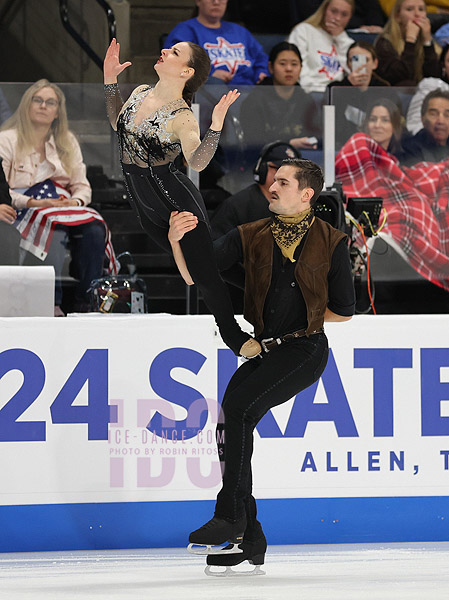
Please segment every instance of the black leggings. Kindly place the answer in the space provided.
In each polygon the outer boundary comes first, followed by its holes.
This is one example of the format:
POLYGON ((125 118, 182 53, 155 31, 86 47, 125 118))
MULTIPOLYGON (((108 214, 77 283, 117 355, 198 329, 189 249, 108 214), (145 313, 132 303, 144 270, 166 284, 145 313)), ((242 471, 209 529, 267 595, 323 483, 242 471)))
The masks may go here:
POLYGON ((323 372, 328 360, 328 347, 327 338, 323 332, 282 344, 261 357, 250 360, 239 367, 232 377, 225 392, 222 404, 222 414, 217 427, 217 436, 220 460, 224 460, 223 486, 217 497, 215 515, 235 522, 246 514, 248 528, 244 535, 248 539, 256 539, 260 525, 256 520, 256 503, 252 494, 252 480, 251 461, 253 449, 253 433, 256 426, 268 410, 285 402, 317 381, 323 372))
POLYGON ((215 259, 214 252, 205 205, 200 193, 188 177, 176 169, 173 163, 143 169, 134 165, 122 164, 124 175, 132 205, 144 230, 164 251, 171 254, 172 250, 168 239, 169 219, 172 211, 190 211, 198 218, 198 224, 196 228, 184 235, 180 243, 189 272, 193 280, 200 290, 207 307, 214 316, 224 342, 238 355, 241 347, 250 337, 247 333, 243 332, 236 322, 228 289, 220 275, 215 259))

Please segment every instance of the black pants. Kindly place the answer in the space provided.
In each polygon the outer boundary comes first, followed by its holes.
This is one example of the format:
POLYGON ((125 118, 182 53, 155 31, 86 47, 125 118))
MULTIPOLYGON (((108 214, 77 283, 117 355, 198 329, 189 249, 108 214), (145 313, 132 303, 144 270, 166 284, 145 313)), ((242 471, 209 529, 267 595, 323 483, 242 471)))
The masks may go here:
POLYGON ((198 226, 183 237, 180 243, 189 272, 193 280, 198 287, 208 308, 214 316, 224 342, 237 354, 249 335, 243 332, 235 320, 232 304, 228 289, 221 277, 216 264, 206 209, 201 195, 190 179, 171 163, 149 168, 143 168, 133 165, 122 164, 124 175, 131 201, 143 229, 162 249, 171 254, 171 247, 167 236, 169 227, 168 222, 172 211, 190 211, 198 217, 198 226))
POLYGON ((317 381, 323 372, 328 360, 328 347, 327 338, 323 332, 311 336, 284 343, 259 358, 248 360, 235 372, 226 389, 222 404, 222 423, 217 426, 219 445, 219 456, 224 462, 223 485, 217 497, 215 516, 234 521, 239 520, 246 512, 247 528, 245 535, 250 540, 258 526, 256 519, 256 504, 252 494, 252 483, 251 460, 253 449, 253 436, 254 428, 268 410, 285 402, 317 381))

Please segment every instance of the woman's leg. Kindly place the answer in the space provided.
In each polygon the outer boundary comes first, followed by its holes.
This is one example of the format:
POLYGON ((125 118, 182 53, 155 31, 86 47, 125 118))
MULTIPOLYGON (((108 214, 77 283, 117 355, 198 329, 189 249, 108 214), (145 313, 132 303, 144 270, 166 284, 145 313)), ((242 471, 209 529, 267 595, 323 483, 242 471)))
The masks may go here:
POLYGON ((103 224, 99 221, 94 221, 73 227, 67 227, 71 257, 70 273, 79 280, 75 294, 76 311, 83 312, 88 309, 88 298, 86 293, 89 288, 92 281, 101 277, 103 273, 103 269, 105 254, 105 229, 103 224))
POLYGON ((168 222, 171 211, 190 211, 199 218, 198 226, 180 241, 187 267, 195 283, 199 287, 206 305, 215 318, 224 342, 238 355, 243 345, 251 339, 250 335, 242 331, 235 319, 229 291, 221 277, 216 264, 212 241, 207 220, 207 213, 201 194, 189 179, 172 165, 165 165, 148 169, 131 168, 127 165, 123 165, 127 185, 133 204, 143 228, 160 247, 171 254, 171 247, 168 241, 168 222))
POLYGON ((136 173, 127 173, 124 165, 124 175, 129 197, 130 203, 135 212, 140 225, 150 238, 163 250, 167 253, 171 254, 171 247, 168 238, 168 228, 169 210, 163 205, 161 211, 145 209, 146 204, 152 201, 156 202, 155 207, 159 201, 156 192, 151 184, 151 177, 148 175, 149 171, 142 169, 147 175, 140 175, 136 173))
POLYGON ((215 259, 213 245, 209 230, 204 221, 198 221, 197 227, 183 237, 180 243, 189 272, 199 289, 208 308, 214 316, 224 342, 238 355, 243 344, 250 339, 249 334, 243 332, 235 319, 233 308, 228 288, 221 277, 215 259))

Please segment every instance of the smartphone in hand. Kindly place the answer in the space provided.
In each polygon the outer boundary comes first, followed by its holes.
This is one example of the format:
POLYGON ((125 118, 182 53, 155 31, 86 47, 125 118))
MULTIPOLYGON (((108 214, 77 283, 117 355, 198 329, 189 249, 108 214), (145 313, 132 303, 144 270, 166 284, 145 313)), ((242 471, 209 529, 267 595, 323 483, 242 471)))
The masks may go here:
MULTIPOLYGON (((367 59, 366 55, 364 54, 356 54, 352 56, 352 61, 351 63, 352 67, 352 71, 354 71, 360 67, 364 65, 366 65, 367 59)), ((366 73, 366 68, 362 68, 359 72, 362 73, 366 73)))

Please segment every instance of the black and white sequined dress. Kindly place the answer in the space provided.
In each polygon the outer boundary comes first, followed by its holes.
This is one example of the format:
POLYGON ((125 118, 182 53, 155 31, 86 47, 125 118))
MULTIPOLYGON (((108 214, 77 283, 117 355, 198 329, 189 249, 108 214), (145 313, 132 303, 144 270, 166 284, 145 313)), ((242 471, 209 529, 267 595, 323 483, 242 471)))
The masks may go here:
MULTIPOLYGON (((117 84, 105 85, 107 111, 112 126, 117 129, 122 167, 130 198, 143 228, 154 241, 167 252, 172 253, 167 235, 171 211, 188 211, 197 216, 199 221, 197 227, 185 235, 180 242, 189 273, 200 290, 207 306, 214 316, 224 342, 237 354, 250 336, 241 330, 235 319, 228 289, 219 274, 215 259, 206 208, 200 193, 188 177, 177 169, 173 162, 181 152, 181 141, 167 130, 167 123, 181 114, 191 117, 191 110, 183 99, 177 99, 161 107, 138 124, 135 123, 135 117, 144 99, 152 88, 146 85, 138 87, 124 105, 117 84)), ((205 168, 213 156, 218 144, 220 133, 209 129, 201 142, 189 158, 189 163, 196 171, 205 168)))
MULTIPOLYGON (((189 211, 208 224, 207 212, 201 195, 190 179, 177 169, 173 162, 181 152, 181 143, 172 133, 167 132, 167 122, 182 114, 191 114, 191 110, 182 98, 173 101, 161 107, 138 124, 135 123, 135 117, 144 99, 152 88, 145 85, 136 89, 129 100, 124 104, 117 84, 105 85, 107 112, 112 125, 116 123, 122 166, 128 190, 143 227, 154 238, 154 224, 165 230, 162 236, 157 235, 156 241, 165 249, 169 249, 166 233, 171 210, 189 211)), ((205 168, 213 156, 218 144, 220 133, 208 129, 201 143, 190 158, 190 164, 196 171, 205 168)))

